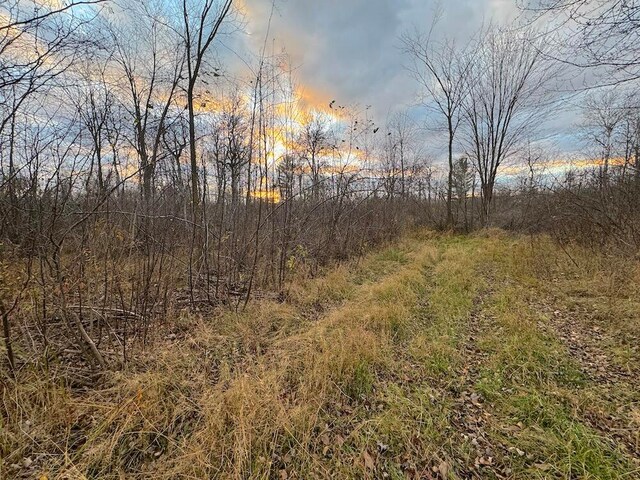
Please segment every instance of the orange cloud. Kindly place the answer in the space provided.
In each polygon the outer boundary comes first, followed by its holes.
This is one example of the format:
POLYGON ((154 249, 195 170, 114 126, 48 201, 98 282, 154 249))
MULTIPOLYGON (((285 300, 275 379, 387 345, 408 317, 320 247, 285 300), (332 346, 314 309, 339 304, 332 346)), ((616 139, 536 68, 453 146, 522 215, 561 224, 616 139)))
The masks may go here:
MULTIPOLYGON (((538 163, 533 166, 535 170, 547 169, 548 170, 559 170, 571 168, 586 169, 596 167, 602 167, 605 163, 604 159, 554 159, 547 161, 538 163)), ((529 166, 522 164, 505 166, 501 171, 501 175, 510 176, 514 176, 529 172, 529 166)), ((626 160, 620 156, 609 160, 609 166, 623 166, 626 160)))

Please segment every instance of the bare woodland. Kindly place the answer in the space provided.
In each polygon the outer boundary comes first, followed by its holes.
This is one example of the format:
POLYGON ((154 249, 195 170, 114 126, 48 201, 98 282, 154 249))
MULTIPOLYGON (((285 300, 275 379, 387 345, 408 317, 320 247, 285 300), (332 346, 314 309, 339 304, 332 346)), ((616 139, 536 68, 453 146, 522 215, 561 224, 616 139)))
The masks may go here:
POLYGON ((304 99, 288 54, 273 52, 267 40, 241 76, 231 72, 220 54, 221 40, 240 34, 247 25, 242 9, 231 0, 74 0, 66 3, 5 0, 0 6, 0 313, 2 317, 2 376, 7 385, 20 381, 30 368, 55 377, 70 388, 89 388, 109 372, 126 370, 170 331, 189 327, 184 318, 207 318, 215 324, 224 312, 243 312, 256 299, 284 302, 301 279, 314 278, 333 265, 360 257, 419 227, 467 234, 488 227, 550 236, 562 247, 570 243, 637 258, 640 241, 640 109, 638 103, 640 4, 602 0, 520 1, 521 17, 515 25, 487 24, 463 43, 439 34, 437 20, 398 39, 431 124, 425 126, 403 111, 385 119, 373 118, 370 107, 339 98, 319 108, 304 99), (544 149, 545 125, 564 109, 569 99, 580 104, 582 120, 576 124, 588 163, 551 171, 555 153, 544 149), (425 138, 435 138, 444 153, 442 161, 425 148, 425 138))

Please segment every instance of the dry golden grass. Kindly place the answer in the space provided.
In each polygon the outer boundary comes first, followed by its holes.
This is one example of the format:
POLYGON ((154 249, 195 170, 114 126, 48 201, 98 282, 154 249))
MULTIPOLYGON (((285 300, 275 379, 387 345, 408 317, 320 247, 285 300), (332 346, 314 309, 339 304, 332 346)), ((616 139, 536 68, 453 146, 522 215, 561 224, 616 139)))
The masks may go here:
MULTIPOLYGON (((242 314, 230 313, 216 319, 191 321, 186 338, 154 348, 136 367, 109 376, 108 387, 86 392, 71 392, 37 369, 22 373, 16 384, 5 389, 3 401, 12 423, 3 429, 3 450, 9 452, 8 463, 18 463, 39 451, 46 452, 46 459, 37 459, 42 473, 51 478, 117 478, 123 473, 135 476, 161 478, 214 476, 240 478, 268 476, 275 458, 286 454, 287 446, 310 445, 319 425, 320 413, 330 400, 340 397, 353 398, 369 389, 373 372, 389 368, 389 351, 393 336, 416 301, 415 286, 423 281, 421 270, 433 247, 424 246, 415 239, 370 255, 356 265, 338 267, 320 279, 307 282, 293 291, 291 303, 258 302, 242 314), (321 312, 307 317, 309 309, 321 312)), ((310 463, 312 456, 298 460, 310 463)))

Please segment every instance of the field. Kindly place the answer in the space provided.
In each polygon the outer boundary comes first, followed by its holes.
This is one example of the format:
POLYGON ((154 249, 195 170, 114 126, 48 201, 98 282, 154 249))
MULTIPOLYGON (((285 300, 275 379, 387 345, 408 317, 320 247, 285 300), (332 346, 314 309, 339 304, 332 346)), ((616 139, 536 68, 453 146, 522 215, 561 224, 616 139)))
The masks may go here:
POLYGON ((89 478, 102 479, 245 478, 268 479, 350 478, 431 479, 498 478, 529 479, 589 479, 640 478, 640 262, 554 242, 545 237, 514 236, 493 229, 468 236, 418 232, 358 259, 327 270, 322 276, 290 285, 285 300, 253 300, 245 311, 180 316, 152 347, 137 355, 123 371, 109 373, 99 384, 77 389, 68 388, 56 374, 56 366, 40 363, 3 385, 0 433, 0 478, 89 478))

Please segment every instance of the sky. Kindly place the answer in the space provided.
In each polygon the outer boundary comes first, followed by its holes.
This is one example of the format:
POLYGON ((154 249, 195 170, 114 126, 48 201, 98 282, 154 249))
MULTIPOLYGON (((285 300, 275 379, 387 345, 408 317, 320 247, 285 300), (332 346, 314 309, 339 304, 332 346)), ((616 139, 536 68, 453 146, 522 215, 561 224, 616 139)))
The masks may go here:
POLYGON ((266 37, 276 52, 285 49, 298 69, 297 76, 300 83, 327 102, 336 99, 338 103, 354 103, 370 105, 378 118, 384 118, 391 112, 416 104, 417 96, 417 85, 406 68, 411 60, 402 53, 400 36, 415 29, 424 30, 431 26, 435 11, 440 7, 442 12, 437 32, 455 36, 462 40, 490 19, 502 21, 517 14, 514 0, 450 0, 443 2, 432 0, 276 0, 274 13, 267 38, 271 5, 270 0, 246 0, 247 32, 245 38, 248 48, 259 51, 266 37))

